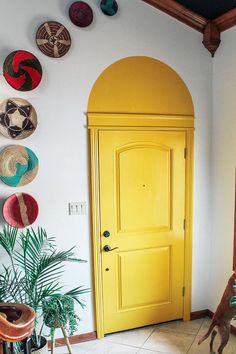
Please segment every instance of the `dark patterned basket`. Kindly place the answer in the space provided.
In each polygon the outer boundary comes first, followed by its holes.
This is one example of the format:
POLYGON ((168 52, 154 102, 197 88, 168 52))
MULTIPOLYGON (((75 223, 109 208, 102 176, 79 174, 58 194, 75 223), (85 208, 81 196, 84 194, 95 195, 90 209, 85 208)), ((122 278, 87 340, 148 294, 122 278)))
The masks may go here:
POLYGON ((67 29, 61 24, 57 22, 53 21, 49 21, 42 24, 38 29, 36 35, 36 42, 39 49, 46 55, 50 57, 57 58, 63 57, 69 50, 71 46, 71 38, 69 33, 67 29))

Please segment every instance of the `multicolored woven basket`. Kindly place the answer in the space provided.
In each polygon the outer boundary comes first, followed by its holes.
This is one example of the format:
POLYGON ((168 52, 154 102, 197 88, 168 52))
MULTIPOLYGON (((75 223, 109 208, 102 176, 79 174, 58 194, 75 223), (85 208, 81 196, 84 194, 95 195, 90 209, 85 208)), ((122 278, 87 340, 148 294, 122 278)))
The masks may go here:
POLYGON ((22 50, 18 50, 13 52, 8 55, 4 62, 3 67, 3 74, 7 82, 15 89, 21 91, 29 91, 35 89, 39 84, 42 78, 42 69, 41 65, 39 61, 32 53, 22 50))
POLYGON ((7 137, 12 139, 17 140, 23 139, 31 135, 35 130, 37 126, 37 115, 35 110, 33 106, 27 101, 23 99, 19 98, 11 98, 0 103, 0 133, 7 137))
POLYGON ((39 209, 36 201, 31 195, 24 193, 16 193, 7 198, 3 206, 3 216, 6 222, 13 227, 18 228, 23 228, 28 226, 34 223, 38 216, 39 209))
POLYGON ((57 22, 53 21, 49 21, 42 24, 38 29, 36 35, 36 42, 39 49, 47 56, 55 58, 59 58, 65 55, 69 50, 71 46, 71 38, 69 33, 67 29, 61 24, 57 22))
POLYGON ((28 184, 36 177, 38 170, 38 159, 32 150, 26 147, 18 145, 12 145, 7 147, 0 152, 0 179, 6 184, 14 187, 18 187, 23 186, 28 184))

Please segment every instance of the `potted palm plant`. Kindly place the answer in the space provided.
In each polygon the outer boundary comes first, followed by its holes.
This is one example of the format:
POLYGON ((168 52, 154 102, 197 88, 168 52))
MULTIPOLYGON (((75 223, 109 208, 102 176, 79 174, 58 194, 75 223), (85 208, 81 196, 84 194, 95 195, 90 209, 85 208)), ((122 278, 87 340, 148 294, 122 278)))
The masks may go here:
POLYGON ((37 314, 36 327, 32 336, 32 346, 35 353, 44 353, 42 348, 46 348, 45 353, 47 353, 47 344, 45 339, 42 335, 43 326, 45 324, 43 320, 40 321, 40 317, 46 319, 43 313, 43 305, 51 298, 59 298, 63 294, 72 300, 77 302, 83 307, 83 301, 80 299, 81 295, 89 291, 89 289, 79 286, 64 294, 61 279, 66 262, 73 262, 80 263, 85 261, 74 256, 74 248, 64 251, 57 251, 55 245, 55 238, 47 236, 46 232, 43 228, 39 228, 35 231, 32 227, 21 231, 6 225, 0 233, 0 246, 5 252, 9 260, 8 265, 2 264, 0 275, 0 302, 8 302, 23 303, 33 308, 37 314), (42 325, 38 325, 42 322, 42 325))

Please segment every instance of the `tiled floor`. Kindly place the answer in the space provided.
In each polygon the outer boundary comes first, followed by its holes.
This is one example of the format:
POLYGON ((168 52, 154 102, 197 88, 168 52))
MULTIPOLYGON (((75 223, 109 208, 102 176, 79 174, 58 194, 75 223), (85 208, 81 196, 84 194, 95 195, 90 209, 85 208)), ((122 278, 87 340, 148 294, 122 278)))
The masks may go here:
MULTIPOLYGON (((178 321, 170 322, 163 324, 117 333, 108 335, 103 339, 86 342, 78 344, 72 346, 73 354, 125 354, 132 354, 136 353, 141 354, 153 354, 160 353, 177 354, 209 354, 209 339, 204 342, 199 346, 198 341, 201 337, 207 331, 210 321, 208 318, 186 322, 178 321)), ((236 354, 236 337, 231 336, 228 344, 224 351, 224 354, 236 354)), ((58 347, 56 350, 56 354, 64 354, 68 352, 65 347, 58 347)), ((218 347, 219 341, 218 337, 215 338, 215 349, 218 347)))

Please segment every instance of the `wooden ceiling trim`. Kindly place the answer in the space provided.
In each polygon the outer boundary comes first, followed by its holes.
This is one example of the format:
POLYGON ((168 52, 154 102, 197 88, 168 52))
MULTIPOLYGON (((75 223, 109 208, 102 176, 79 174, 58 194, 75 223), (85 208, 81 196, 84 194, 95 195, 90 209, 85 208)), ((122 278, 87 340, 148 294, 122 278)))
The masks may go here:
POLYGON ((180 4, 173 0, 142 0, 145 2, 164 12, 182 22, 200 32, 203 33, 206 26, 208 22, 207 19, 196 13, 188 9, 184 6, 180 4))
POLYGON ((209 51, 213 57, 217 49, 220 44, 220 36, 221 32, 226 30, 236 25, 236 8, 229 11, 213 20, 209 20, 173 0, 141 0, 152 6, 164 12, 198 31, 203 33, 203 44, 209 51))
POLYGON ((236 25, 236 8, 234 9, 233 9, 220 16, 213 20, 213 23, 217 25, 218 28, 221 32, 226 30, 236 25))

